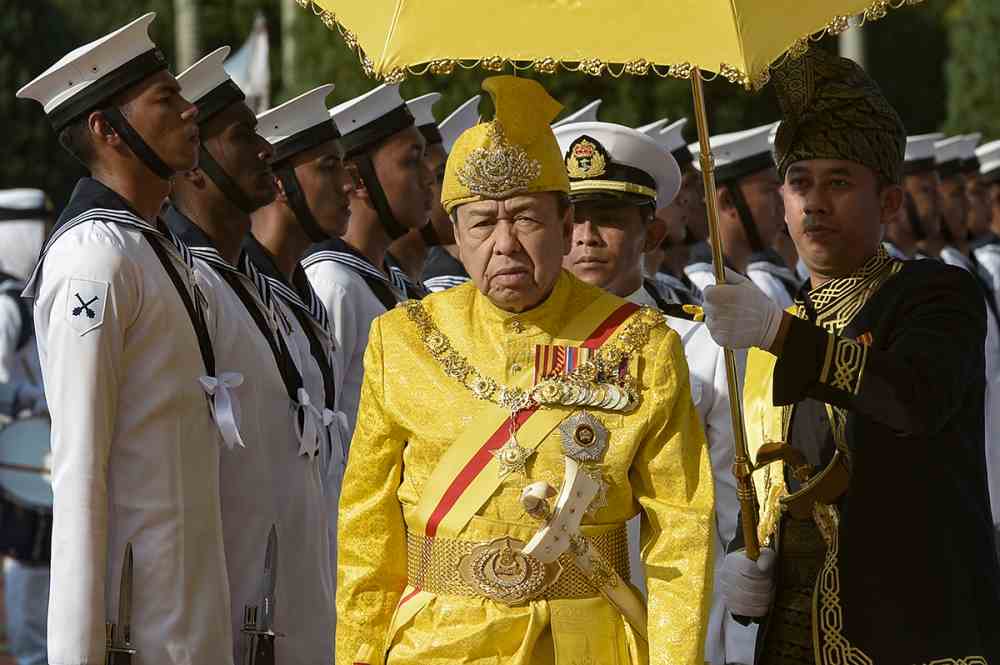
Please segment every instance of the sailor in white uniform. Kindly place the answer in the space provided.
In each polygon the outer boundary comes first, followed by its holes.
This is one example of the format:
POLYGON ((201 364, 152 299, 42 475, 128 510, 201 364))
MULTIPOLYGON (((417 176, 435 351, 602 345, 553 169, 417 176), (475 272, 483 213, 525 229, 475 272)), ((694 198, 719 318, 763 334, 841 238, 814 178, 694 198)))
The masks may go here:
MULTIPOLYGON (((976 148, 975 153, 978 163, 978 172, 981 186, 988 189, 1000 191, 1000 141, 994 141, 976 148)), ((1000 294, 1000 236, 994 230, 990 240, 979 245, 975 251, 977 259, 990 276, 994 292, 1000 294)), ((1000 224, 1000 220, 993 220, 992 226, 995 230, 1000 224)), ((991 195, 987 198, 993 199, 991 195)))
MULTIPOLYGON (((32 415, 47 415, 48 409, 45 399, 30 302, 20 297, 53 221, 52 205, 45 193, 37 188, 0 189, 0 429, 8 417, 18 417, 26 412, 32 415)), ((3 561, 4 597, 8 646, 18 665, 41 665, 47 662, 46 632, 49 583, 49 558, 27 559, 10 554, 3 561)), ((42 535, 47 541, 48 534, 46 530, 42 535)))
POLYGON ((198 106, 201 139, 199 167, 176 178, 165 221, 191 248, 209 304, 208 326, 214 338, 220 377, 235 385, 232 392, 231 436, 221 460, 222 519, 230 586, 235 660, 245 663, 250 640, 241 633, 246 606, 262 606, 261 590, 265 572, 266 545, 272 524, 277 534, 276 605, 273 629, 283 636, 275 642, 275 658, 278 663, 328 663, 333 648, 334 598, 327 527, 328 515, 320 469, 320 447, 328 445, 327 438, 309 434, 324 427, 315 405, 302 399, 303 380, 290 350, 292 340, 282 335, 257 292, 255 283, 239 270, 243 239, 251 230, 251 213, 275 200, 275 186, 269 163, 273 149, 256 131, 257 119, 245 102, 245 96, 222 67, 230 47, 221 47, 178 75, 184 97, 198 106))
POLYGON ((440 188, 444 178, 445 163, 452 146, 459 135, 479 122, 479 108, 480 96, 476 95, 462 104, 436 127, 441 140, 435 148, 429 144, 428 157, 435 180, 434 200, 428 228, 432 228, 439 244, 430 248, 424 267, 422 277, 425 288, 430 292, 441 291, 469 281, 469 276, 459 257, 452 221, 440 203, 440 188))
MULTIPOLYGON (((680 334, 689 366, 692 397, 708 439, 713 470, 715 499, 715 569, 718 574, 728 545, 736 531, 738 512, 735 481, 731 469, 734 451, 730 406, 723 351, 711 338, 706 327, 693 319, 700 318, 700 308, 666 301, 652 280, 642 278, 642 252, 660 241, 665 231, 662 221, 655 218, 655 210, 674 198, 680 188, 681 175, 675 160, 663 146, 635 129, 603 122, 565 124, 554 132, 565 155, 575 213, 571 250, 564 260, 564 267, 581 279, 640 304, 664 311, 670 326, 680 334)), ((716 585, 707 631, 705 660, 713 665, 753 662, 756 628, 737 625, 723 605, 720 586, 716 585)), ((637 557, 637 529, 632 529, 630 548, 633 575, 643 568, 637 557)))
POLYGON ((213 347, 204 322, 203 297, 196 287, 190 252, 156 217, 169 191, 169 178, 198 164, 196 108, 184 99, 164 57, 146 32, 155 15, 149 13, 117 31, 72 52, 17 93, 40 102, 66 148, 85 164, 93 177, 81 179, 60 218, 25 293, 35 298, 34 321, 52 421, 54 517, 48 640, 49 662, 56 665, 105 662, 107 622, 117 622, 124 553, 130 542, 134 559, 129 638, 139 662, 163 665, 232 664, 230 611, 219 498, 219 456, 222 443, 203 384, 216 380, 213 347))
POLYGON ((336 337, 338 362, 344 374, 341 407, 347 416, 348 432, 353 434, 363 374, 363 357, 372 320, 400 302, 423 295, 409 287, 402 271, 386 261, 386 252, 391 241, 427 224, 432 206, 432 175, 424 160, 426 140, 416 127, 411 111, 400 96, 397 85, 382 85, 356 98, 336 106, 330 113, 342 133, 341 140, 346 158, 360 175, 359 187, 351 194, 351 220, 345 237, 315 244, 301 261, 311 284, 329 313, 336 337))
MULTIPOLYGON (((292 353, 311 402, 305 406, 314 414, 323 414, 318 429, 326 433, 325 443, 320 442, 320 467, 326 507, 325 534, 327 538, 331 572, 336 570, 336 517, 349 437, 346 417, 343 412, 343 369, 337 360, 333 324, 317 294, 313 291, 299 260, 311 243, 341 235, 347 226, 349 215, 348 198, 354 187, 354 178, 344 162, 339 130, 327 112, 326 99, 334 85, 323 85, 258 116, 258 130, 272 146, 273 154, 271 162, 277 188, 276 200, 252 213, 252 234, 244 242, 244 267, 255 280, 292 353)), ((322 651, 310 651, 311 662, 322 651)), ((335 591, 335 573, 330 580, 335 591)))
MULTIPOLYGON (((776 122, 748 130, 715 136, 709 139, 716 161, 717 194, 720 219, 720 231, 727 265, 746 275, 773 300, 783 308, 790 307, 800 284, 792 267, 786 266, 778 254, 771 248, 775 236, 784 224, 784 210, 779 191, 781 183, 777 176, 771 152, 776 122)), ((684 271, 701 291, 715 282, 711 266, 711 254, 706 244, 700 253, 693 250, 691 261, 684 271)), ((696 156, 701 150, 697 143, 689 148, 696 156)), ((695 166, 700 169, 700 162, 695 161, 695 166)))

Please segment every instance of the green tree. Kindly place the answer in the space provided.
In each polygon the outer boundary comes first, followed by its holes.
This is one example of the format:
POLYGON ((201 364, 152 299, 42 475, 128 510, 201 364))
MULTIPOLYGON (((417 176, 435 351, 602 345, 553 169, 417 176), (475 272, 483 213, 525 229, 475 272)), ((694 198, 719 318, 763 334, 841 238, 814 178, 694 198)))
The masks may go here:
POLYGON ((1000 72, 1000 49, 997 45, 997 36, 1000 32, 1000 4, 995 0, 961 0, 949 18, 949 41, 951 45, 951 56, 946 66, 948 88, 947 121, 945 127, 950 133, 982 131, 986 137, 1000 138, 1000 72))

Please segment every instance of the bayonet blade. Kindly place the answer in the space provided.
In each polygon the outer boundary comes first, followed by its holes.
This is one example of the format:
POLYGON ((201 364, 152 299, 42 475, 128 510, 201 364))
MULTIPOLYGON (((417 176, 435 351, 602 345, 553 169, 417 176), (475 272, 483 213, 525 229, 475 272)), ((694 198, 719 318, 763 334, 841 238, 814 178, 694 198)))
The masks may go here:
POLYGON ((130 632, 131 610, 133 575, 133 549, 130 541, 126 546, 122 566, 118 604, 117 625, 117 642, 124 645, 130 644, 130 632))
POLYGON ((262 608, 258 628, 263 631, 270 631, 273 627, 275 607, 275 594, 278 560, 278 544, 276 526, 272 524, 268 537, 265 556, 262 603, 262 608))

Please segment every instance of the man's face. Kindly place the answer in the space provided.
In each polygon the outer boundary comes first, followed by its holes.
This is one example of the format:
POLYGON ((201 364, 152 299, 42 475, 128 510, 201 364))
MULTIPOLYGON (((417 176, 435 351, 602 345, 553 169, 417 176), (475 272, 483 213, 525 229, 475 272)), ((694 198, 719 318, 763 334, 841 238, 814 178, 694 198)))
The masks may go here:
POLYGON ((741 189, 757 229, 760 240, 764 247, 768 247, 772 245, 776 236, 784 222, 785 213, 780 189, 782 183, 778 177, 776 169, 772 167, 741 179, 738 184, 741 189))
POLYGON ((990 202, 992 227, 995 233, 1000 233, 1000 182, 989 184, 988 191, 988 197, 990 202))
POLYGON ((386 196, 395 219, 406 228, 421 228, 428 222, 432 207, 432 193, 433 177, 425 162, 424 156, 426 143, 424 137, 416 127, 410 127, 389 137, 374 152, 372 158, 376 173, 386 196))
POLYGON ((430 222, 441 245, 455 245, 455 237, 452 223, 441 203, 441 194, 445 173, 445 168, 447 160, 447 154, 440 143, 427 146, 425 158, 426 165, 433 177, 431 189, 432 203, 430 222))
POLYGON ((991 202, 989 196, 989 189, 983 182, 979 174, 974 172, 964 176, 965 180, 965 190, 968 213, 967 224, 970 232, 975 238, 991 232, 991 202))
POLYGON ((813 275, 830 278, 845 276, 856 270, 875 253, 881 241, 883 224, 889 222, 902 204, 902 189, 896 185, 885 186, 879 192, 878 179, 873 170, 854 162, 843 160, 819 159, 796 162, 788 169, 782 191, 789 230, 799 254, 813 275))
POLYGON ((563 267, 583 281, 623 297, 630 295, 641 285, 642 271, 642 255, 647 246, 646 230, 642 214, 638 206, 621 202, 599 201, 584 201, 574 204, 575 210, 570 253, 563 258, 563 267))
POLYGON ((937 172, 932 171, 904 175, 903 182, 903 187, 910 195, 915 206, 921 229, 928 238, 936 238, 940 233, 942 203, 938 186, 939 180, 937 172))
POLYGON ((189 171, 198 164, 199 129, 196 123, 197 108, 181 96, 181 89, 173 75, 166 71, 161 71, 129 89, 122 97, 119 105, 131 125, 152 149, 169 167, 178 172, 189 171))
POLYGON ((202 138, 208 151, 252 203, 258 208, 269 204, 274 199, 275 189, 269 161, 273 151, 268 142, 256 132, 257 121, 255 116, 243 102, 226 108, 202 126, 202 138))
POLYGON ((708 230, 707 211, 704 198, 704 187, 701 173, 688 165, 683 173, 680 190, 672 203, 668 206, 659 210, 657 214, 667 225, 668 233, 674 234, 677 228, 686 228, 691 238, 695 240, 706 240, 708 236, 708 230))
POLYGON ((941 201, 942 221, 947 227, 952 237, 958 240, 967 238, 968 232, 966 224, 968 206, 964 178, 959 175, 953 175, 939 180, 939 189, 941 201))
POLYGON ((350 215, 349 195, 355 188, 355 174, 352 165, 346 164, 342 158, 342 152, 337 140, 333 139, 305 151, 294 158, 291 162, 310 211, 320 228, 330 237, 341 237, 346 231, 350 215))
POLYGON ((461 260, 479 290, 501 309, 512 312, 522 312, 539 304, 549 295, 561 271, 563 256, 568 252, 572 225, 572 205, 560 215, 557 194, 544 192, 511 197, 500 201, 484 201, 465 204, 456 209, 457 217, 455 233, 461 260))

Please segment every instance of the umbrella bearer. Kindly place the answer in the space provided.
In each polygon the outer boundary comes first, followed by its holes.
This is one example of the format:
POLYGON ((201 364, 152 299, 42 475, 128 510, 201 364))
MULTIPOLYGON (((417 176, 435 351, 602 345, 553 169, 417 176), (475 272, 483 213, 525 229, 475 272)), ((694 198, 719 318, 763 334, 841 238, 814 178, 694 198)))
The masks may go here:
POLYGON ((244 102, 245 96, 222 67, 230 48, 223 46, 178 76, 184 97, 198 106, 201 147, 199 167, 175 178, 171 206, 165 216, 170 228, 191 247, 211 304, 208 326, 216 341, 218 364, 233 374, 221 377, 234 384, 232 426, 220 467, 223 530, 229 576, 236 662, 249 662, 239 654, 252 646, 250 638, 242 633, 246 607, 256 606, 263 621, 262 586, 269 533, 274 524, 281 553, 277 558, 274 626, 257 625, 284 635, 276 644, 277 663, 320 663, 332 651, 333 587, 319 455, 303 445, 309 407, 299 403, 303 380, 295 364, 293 342, 275 327, 254 282, 239 270, 242 242, 251 229, 251 214, 275 199, 274 177, 268 164, 273 152, 269 143, 256 132, 257 119, 244 102))
MULTIPOLYGON (((657 309, 667 315, 667 324, 680 335, 690 370, 692 400, 708 440, 715 488, 715 575, 720 571, 726 547, 735 534, 739 509, 732 469, 734 451, 731 413, 723 353, 700 320, 701 310, 664 296, 652 279, 643 279, 642 260, 644 251, 661 243, 666 228, 655 212, 670 205, 682 186, 679 166, 664 145, 637 130, 601 121, 565 124, 554 130, 568 171, 575 218, 570 253, 564 257, 564 268, 585 282, 641 305, 657 309)), ((705 661, 713 665, 752 662, 756 628, 742 626, 730 620, 716 583, 706 639, 705 661)), ((632 563, 636 567, 637 537, 633 521, 629 521, 632 563)))
MULTIPOLYGON (((752 129, 713 137, 710 143, 717 160, 716 177, 719 185, 717 195, 721 219, 720 231, 727 265, 748 277, 783 308, 789 306, 799 286, 799 279, 770 246, 784 224, 784 212, 779 192, 780 184, 771 153, 771 144, 775 123, 752 129)), ((684 272, 701 289, 714 282, 710 254, 706 243, 691 252, 690 261, 684 272)), ((690 149, 694 155, 701 151, 695 143, 690 149)), ((700 169, 697 159, 694 164, 700 169)))
POLYGON ((483 82, 494 101, 496 118, 465 131, 450 153, 441 197, 472 282, 404 304, 374 321, 368 344, 360 409, 345 476, 339 526, 337 663, 497 662, 507 665, 597 663, 701 663, 711 581, 713 494, 709 454, 691 398, 681 342, 658 311, 640 307, 582 282, 561 269, 573 224, 568 180, 561 152, 548 124, 560 108, 536 81, 502 75, 483 82), (626 520, 641 512, 649 605, 629 583, 626 520))
POLYGON ((734 550, 724 562, 723 589, 729 607, 737 614, 767 620, 758 643, 758 663, 985 663, 1000 660, 1000 637, 993 618, 1000 615, 1000 589, 986 482, 983 437, 985 307, 979 286, 967 272, 932 261, 896 261, 881 246, 882 227, 902 206, 901 176, 906 134, 898 115, 868 76, 853 62, 813 48, 811 54, 785 64, 773 78, 784 115, 775 143, 775 159, 784 183, 784 201, 792 238, 810 270, 810 281, 786 313, 748 280, 730 272, 726 284, 705 290, 706 323, 716 341, 731 348, 749 348, 744 397, 748 437, 761 513, 758 535, 765 548, 757 562, 734 550))

